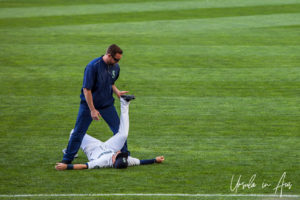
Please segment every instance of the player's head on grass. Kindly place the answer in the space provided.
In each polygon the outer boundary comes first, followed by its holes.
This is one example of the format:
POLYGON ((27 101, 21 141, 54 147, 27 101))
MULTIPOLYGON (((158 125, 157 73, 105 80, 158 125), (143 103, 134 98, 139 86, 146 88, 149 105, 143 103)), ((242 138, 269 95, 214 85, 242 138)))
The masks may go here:
POLYGON ((117 153, 112 156, 113 166, 114 168, 119 169, 124 169, 128 167, 128 152, 124 153, 119 151, 117 153))

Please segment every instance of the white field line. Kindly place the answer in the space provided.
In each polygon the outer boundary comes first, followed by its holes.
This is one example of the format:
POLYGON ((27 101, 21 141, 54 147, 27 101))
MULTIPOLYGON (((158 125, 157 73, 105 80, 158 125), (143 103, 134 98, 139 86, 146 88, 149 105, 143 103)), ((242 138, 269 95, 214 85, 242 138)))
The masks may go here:
POLYGON ((6 198, 27 197, 74 197, 85 196, 89 197, 112 196, 159 196, 166 197, 171 196, 192 197, 274 197, 281 198, 279 197, 290 198, 299 198, 300 196, 300 195, 278 195, 272 194, 274 195, 268 194, 170 194, 148 193, 149 194, 138 193, 124 194, 126 193, 122 194, 21 194, 7 195, 9 194, 3 195, 5 194, 0 195, 0 198, 6 198))

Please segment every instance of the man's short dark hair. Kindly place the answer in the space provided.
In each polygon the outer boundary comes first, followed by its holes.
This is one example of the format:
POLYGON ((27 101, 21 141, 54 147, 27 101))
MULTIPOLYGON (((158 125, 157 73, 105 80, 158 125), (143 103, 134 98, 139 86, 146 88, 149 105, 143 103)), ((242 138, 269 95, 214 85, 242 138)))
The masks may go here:
POLYGON ((106 54, 109 54, 114 57, 117 53, 122 54, 123 52, 121 48, 115 44, 113 44, 109 46, 106 52, 106 54))

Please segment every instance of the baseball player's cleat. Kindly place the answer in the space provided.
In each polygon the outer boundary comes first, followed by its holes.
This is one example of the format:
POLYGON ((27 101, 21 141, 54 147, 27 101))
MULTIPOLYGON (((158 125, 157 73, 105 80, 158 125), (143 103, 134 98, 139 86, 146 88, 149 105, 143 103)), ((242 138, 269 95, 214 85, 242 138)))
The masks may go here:
MULTIPOLYGON (((66 150, 68 150, 66 148, 62 150, 63 154, 66 154, 66 150)), ((78 154, 75 154, 74 158, 78 158, 78 154)))
POLYGON ((133 95, 121 95, 122 98, 128 102, 135 99, 135 96, 133 95))

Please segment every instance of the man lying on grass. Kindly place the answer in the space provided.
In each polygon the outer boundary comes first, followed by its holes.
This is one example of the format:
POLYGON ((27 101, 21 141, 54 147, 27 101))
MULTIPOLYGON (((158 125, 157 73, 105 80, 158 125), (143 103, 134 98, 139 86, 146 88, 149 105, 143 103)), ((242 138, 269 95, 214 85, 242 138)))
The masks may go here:
POLYGON ((90 169, 110 167, 119 168, 117 169, 126 168, 129 166, 140 165, 157 163, 161 163, 165 160, 163 156, 159 156, 154 159, 144 160, 140 160, 127 155, 129 153, 121 153, 120 150, 123 146, 128 137, 129 127, 129 104, 131 100, 136 98, 132 95, 124 95, 120 98, 121 108, 120 121, 119 132, 113 136, 105 142, 103 142, 87 134, 86 133, 82 141, 81 147, 84 152, 88 158, 89 162, 85 164, 71 164, 57 163, 55 167, 58 170, 67 170, 74 169, 78 170, 83 169, 90 169))

